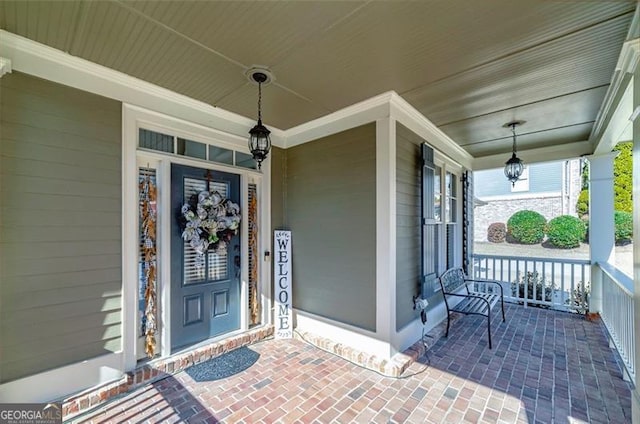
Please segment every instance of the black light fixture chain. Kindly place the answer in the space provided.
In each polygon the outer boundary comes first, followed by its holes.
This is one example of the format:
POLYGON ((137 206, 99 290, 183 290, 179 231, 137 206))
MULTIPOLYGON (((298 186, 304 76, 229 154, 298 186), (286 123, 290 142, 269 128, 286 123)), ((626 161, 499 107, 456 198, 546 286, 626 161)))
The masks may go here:
POLYGON ((259 80, 258 83, 259 92, 258 103, 258 121, 261 121, 261 100, 262 96, 261 91, 261 84, 262 84, 259 80))

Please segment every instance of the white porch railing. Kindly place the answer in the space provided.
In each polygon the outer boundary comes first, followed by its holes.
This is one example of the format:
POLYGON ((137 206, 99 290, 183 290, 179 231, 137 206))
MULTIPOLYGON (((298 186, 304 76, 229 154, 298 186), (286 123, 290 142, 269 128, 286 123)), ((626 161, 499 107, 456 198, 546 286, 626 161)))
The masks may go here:
POLYGON ((635 381, 635 360, 634 305, 633 297, 634 289, 632 279, 608 263, 597 264, 602 276, 602 311, 601 316, 610 336, 611 340, 617 349, 629 375, 631 381, 635 381))
POLYGON ((585 312, 587 303, 587 295, 589 291, 590 269, 590 264, 588 260, 489 255, 475 254, 473 258, 474 270, 474 278, 488 279, 502 281, 505 299, 521 303, 526 306, 532 304, 544 306, 559 310, 585 312))

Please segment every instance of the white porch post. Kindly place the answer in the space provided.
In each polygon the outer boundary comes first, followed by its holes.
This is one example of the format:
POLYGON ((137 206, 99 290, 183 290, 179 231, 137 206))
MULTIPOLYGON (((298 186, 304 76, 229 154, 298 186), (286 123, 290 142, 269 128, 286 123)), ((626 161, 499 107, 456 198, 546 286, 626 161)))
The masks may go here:
MULTIPOLYGON (((636 367, 640 364, 640 337, 639 333, 640 325, 640 119, 636 113, 640 108, 640 67, 636 66, 638 62, 637 58, 640 51, 640 42, 635 44, 636 60, 636 65, 633 69, 633 78, 631 82, 633 85, 633 106, 634 112, 631 117, 635 117, 632 126, 633 154, 633 241, 634 246, 633 253, 634 257, 633 260, 634 266, 633 270, 634 282, 634 327, 635 343, 634 356, 636 367)), ((633 423, 640 423, 640 394, 638 390, 640 382, 640 372, 636 371, 634 384, 636 389, 632 389, 632 419, 633 423)))
POLYGON ((614 212, 613 162, 618 152, 613 152, 588 157, 590 165, 589 172, 590 181, 589 192, 589 235, 591 270, 591 293, 589 303, 590 312, 602 312, 602 281, 601 274, 595 265, 598 262, 613 262, 615 253, 614 248, 615 241, 614 212))
MULTIPOLYGON (((395 330, 395 323, 396 269, 395 265, 396 253, 396 145, 396 121, 388 117, 376 120, 376 246, 376 336, 380 340, 390 343, 395 330)), ((389 352, 390 357, 393 352, 389 352)))

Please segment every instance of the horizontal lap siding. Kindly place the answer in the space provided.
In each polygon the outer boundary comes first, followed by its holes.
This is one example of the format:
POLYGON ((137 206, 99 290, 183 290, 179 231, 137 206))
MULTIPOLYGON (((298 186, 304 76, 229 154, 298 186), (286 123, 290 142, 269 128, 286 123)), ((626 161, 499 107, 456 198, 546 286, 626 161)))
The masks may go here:
POLYGON ((15 72, 0 78, 0 246, 2 252, 0 266, 0 382, 5 382, 121 349, 121 290, 121 106, 118 102, 15 72))
POLYGON ((420 223, 421 209, 421 160, 420 141, 416 136, 400 125, 398 125, 396 141, 396 330, 399 330, 416 318, 412 298, 419 293, 421 228, 420 223))
POLYGON ((286 153, 286 223, 292 231, 293 280, 293 302, 295 308, 375 332, 376 322, 376 190, 375 125, 371 124, 288 149, 286 153))

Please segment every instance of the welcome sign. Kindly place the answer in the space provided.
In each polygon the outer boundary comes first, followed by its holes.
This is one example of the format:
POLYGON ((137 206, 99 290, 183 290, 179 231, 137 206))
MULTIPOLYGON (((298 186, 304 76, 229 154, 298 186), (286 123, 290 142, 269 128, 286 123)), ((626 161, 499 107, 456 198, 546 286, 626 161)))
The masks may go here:
POLYGON ((274 232, 274 255, 275 297, 275 339, 293 338, 293 326, 291 292, 291 232, 278 230, 274 232))

